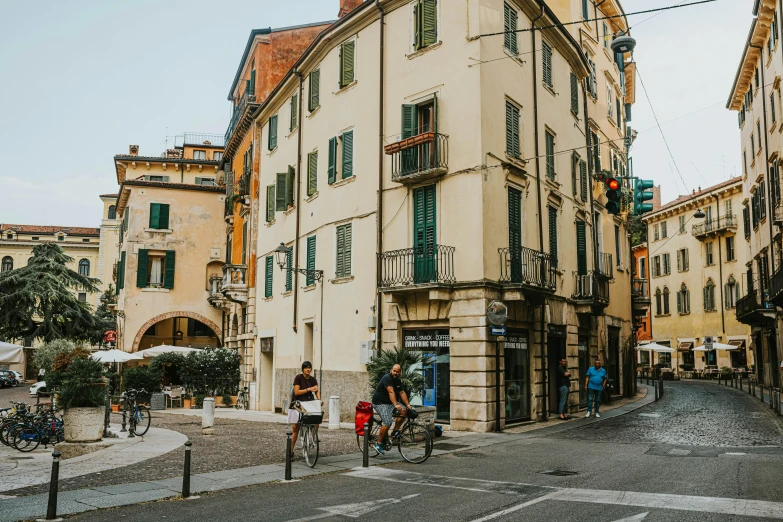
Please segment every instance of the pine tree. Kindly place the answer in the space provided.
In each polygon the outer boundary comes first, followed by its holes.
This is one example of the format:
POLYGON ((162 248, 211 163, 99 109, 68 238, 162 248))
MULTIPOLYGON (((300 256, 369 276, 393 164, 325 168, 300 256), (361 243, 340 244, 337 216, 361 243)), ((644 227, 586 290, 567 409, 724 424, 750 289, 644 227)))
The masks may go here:
POLYGON ((91 305, 79 301, 75 292, 93 293, 98 291, 99 280, 82 275, 68 268, 67 264, 74 261, 56 243, 43 243, 33 247, 33 254, 27 266, 0 273, 0 338, 15 339, 37 338, 47 342, 57 339, 87 340, 96 327, 91 305))

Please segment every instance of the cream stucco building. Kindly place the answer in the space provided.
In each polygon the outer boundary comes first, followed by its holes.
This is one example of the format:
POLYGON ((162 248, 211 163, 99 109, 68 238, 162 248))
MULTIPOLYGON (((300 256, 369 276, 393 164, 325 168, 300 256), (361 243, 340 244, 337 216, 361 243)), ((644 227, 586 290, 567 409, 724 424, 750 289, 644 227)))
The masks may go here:
POLYGON ((642 349, 639 353, 639 363, 645 367, 660 362, 668 363, 676 371, 680 371, 680 365, 692 365, 698 370, 713 367, 745 368, 753 365, 753 354, 751 350, 750 327, 738 321, 736 315, 737 302, 741 296, 746 267, 750 260, 749 251, 741 234, 743 227, 748 230, 739 213, 743 203, 742 178, 738 177, 678 198, 643 217, 647 228, 648 254, 641 263, 645 265, 641 271, 649 273, 649 288, 651 303, 652 341, 676 349, 674 354, 654 354, 642 349), (735 346, 734 350, 693 351, 708 339, 735 346), (693 217, 699 209, 705 213, 705 218, 693 217))

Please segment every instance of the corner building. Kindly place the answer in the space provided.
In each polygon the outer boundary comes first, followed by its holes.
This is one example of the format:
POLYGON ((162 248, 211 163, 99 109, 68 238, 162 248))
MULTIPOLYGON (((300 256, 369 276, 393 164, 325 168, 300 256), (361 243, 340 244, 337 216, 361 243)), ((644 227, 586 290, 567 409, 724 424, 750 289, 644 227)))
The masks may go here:
MULTIPOLYGON (((379 347, 409 346, 432 356, 432 365, 421 369, 427 381, 426 391, 413 402, 435 407, 437 421, 459 430, 490 431, 496 426, 496 385, 500 387, 501 424, 541 418, 556 410, 555 367, 563 356, 579 380, 596 356, 605 361, 615 394, 632 393, 634 364, 631 310, 631 256, 625 212, 614 217, 605 212, 602 177, 627 173, 626 124, 633 98, 633 62, 610 53, 611 35, 627 28, 623 17, 605 30, 593 22, 561 27, 558 21, 623 14, 619 4, 611 0, 582 11, 582 2, 540 4, 531 1, 473 0, 460 4, 430 0, 362 2, 318 35, 257 110, 253 149, 259 165, 260 200, 256 310, 258 406, 283 409, 302 360, 312 360, 325 397, 340 395, 344 418, 353 416, 352 405, 370 396, 365 365, 379 347), (509 306, 508 332, 500 342, 489 334, 485 310, 496 299, 509 306), (285 268, 323 270, 323 280, 279 269, 275 250, 282 243, 292 254, 280 260, 285 268), (499 349, 500 383, 496 378, 496 354, 499 349), (533 21, 549 29, 531 31, 533 21)), ((587 399, 575 385, 568 407, 575 412, 587 399)))

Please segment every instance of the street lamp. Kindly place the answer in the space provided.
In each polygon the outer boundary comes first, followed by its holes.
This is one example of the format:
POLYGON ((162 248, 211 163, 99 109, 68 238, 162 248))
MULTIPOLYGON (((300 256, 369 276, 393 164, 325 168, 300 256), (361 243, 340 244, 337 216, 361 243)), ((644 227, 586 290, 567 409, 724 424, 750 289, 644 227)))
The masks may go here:
POLYGON ((699 208, 693 216, 694 218, 701 219, 706 217, 706 214, 699 208))

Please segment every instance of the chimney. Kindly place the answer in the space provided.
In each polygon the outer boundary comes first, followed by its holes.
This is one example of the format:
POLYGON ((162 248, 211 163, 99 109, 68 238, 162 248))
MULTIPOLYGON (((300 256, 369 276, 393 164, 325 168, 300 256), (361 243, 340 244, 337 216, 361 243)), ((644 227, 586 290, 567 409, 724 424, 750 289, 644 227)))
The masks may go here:
POLYGON ((362 0, 340 0, 340 9, 338 14, 338 18, 341 18, 357 7, 362 4, 362 0))
POLYGON ((138 156, 139 150, 139 146, 137 145, 130 145, 129 148, 129 154, 132 156, 138 156))

